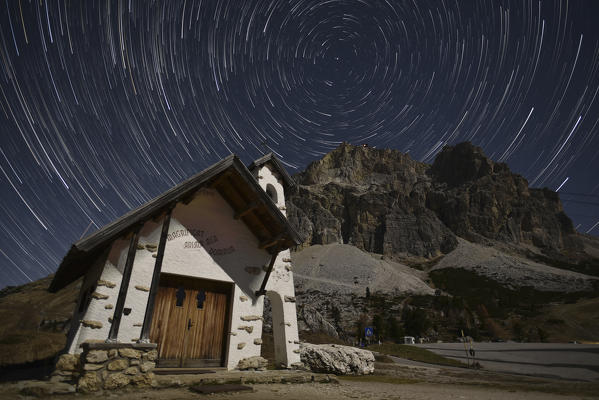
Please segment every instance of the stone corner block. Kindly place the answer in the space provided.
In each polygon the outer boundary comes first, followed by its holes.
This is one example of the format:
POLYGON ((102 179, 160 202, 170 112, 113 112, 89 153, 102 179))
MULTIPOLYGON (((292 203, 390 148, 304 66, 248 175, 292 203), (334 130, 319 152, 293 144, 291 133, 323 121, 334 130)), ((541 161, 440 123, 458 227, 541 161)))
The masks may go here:
POLYGON ((245 330, 248 334, 249 332, 249 334, 253 332, 253 326, 238 326, 238 330, 245 330))
POLYGON ((249 315, 245 316, 241 316, 240 319, 247 322, 252 321, 263 320, 263 317, 258 315, 249 315))
POLYGON ((157 350, 152 350, 150 351, 149 351, 142 356, 142 358, 148 361, 154 361, 158 358, 158 354, 157 350))
POLYGON ((145 373, 151 371, 155 368, 156 365, 155 362, 152 362, 148 361, 146 362, 142 362, 144 363, 140 364, 140 368, 141 372, 145 373))
POLYGON ((77 386, 77 391, 85 393, 94 392, 100 390, 101 386, 101 382, 96 373, 94 372, 86 372, 79 380, 77 386))
POLYGON ((120 348, 122 349, 118 349, 118 352, 121 357, 131 358, 136 359, 140 357, 140 351, 134 349, 128 348, 120 348))
POLYGON ((89 363, 101 363, 108 360, 108 356, 107 351, 103 350, 92 350, 87 353, 85 357, 85 361, 89 363))
POLYGON ((124 359, 119 359, 112 361, 107 364, 107 369, 110 371, 117 371, 122 370, 128 367, 130 365, 129 364, 128 360, 124 359))
POLYGON ((70 354, 62 354, 59 358, 56 364, 56 369, 63 371, 74 371, 78 370, 79 366, 79 358, 80 358, 78 354, 70 354))
POLYGON ((130 377, 122 373, 115 373, 108 376, 104 381, 103 385, 104 389, 110 390, 120 388, 125 386, 129 384, 131 379, 130 377))
POLYGON ((82 320, 81 323, 84 327, 86 327, 94 329, 100 329, 104 326, 103 325, 100 321, 88 320, 82 320))
POLYGON ((268 364, 267 360, 260 356, 253 356, 239 360, 237 367, 240 370, 256 369, 260 369, 265 368, 268 364))

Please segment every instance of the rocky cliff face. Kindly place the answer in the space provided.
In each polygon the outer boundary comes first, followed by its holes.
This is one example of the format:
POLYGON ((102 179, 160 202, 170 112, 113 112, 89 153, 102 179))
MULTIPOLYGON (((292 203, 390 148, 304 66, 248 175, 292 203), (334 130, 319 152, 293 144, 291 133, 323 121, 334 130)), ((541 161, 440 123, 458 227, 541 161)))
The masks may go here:
POLYGON ((484 155, 481 149, 469 143, 462 143, 453 147, 447 146, 441 151, 432 165, 415 161, 398 151, 343 144, 296 176, 297 187, 288 197, 287 214, 290 221, 306 239, 304 245, 340 243, 350 244, 369 252, 402 257, 431 259, 452 251, 457 245, 457 235, 476 242, 498 241, 515 245, 533 246, 548 255, 579 254, 582 248, 571 221, 565 214, 557 194, 547 189, 531 189, 524 178, 511 172, 506 164, 493 162, 484 155))
POLYGON ((393 150, 381 150, 344 144, 320 160, 309 165, 306 171, 296 177, 298 185, 294 193, 288 196, 288 218, 306 238, 306 245, 338 243, 351 244, 365 251, 383 254, 407 254, 422 257, 431 258, 454 249, 457 242, 453 234, 426 205, 426 197, 432 184, 427 165, 413 160, 409 156, 393 150))
POLYGON ((468 143, 462 143, 452 147, 445 147, 437 157, 429 171, 434 183, 427 195, 426 206, 434 212, 452 232, 472 241, 481 241, 481 237, 509 243, 532 245, 551 255, 556 255, 565 251, 577 252, 582 249, 581 242, 576 236, 572 222, 564 212, 558 194, 548 189, 531 189, 524 178, 511 172, 506 164, 493 162, 484 156, 481 149, 468 143))

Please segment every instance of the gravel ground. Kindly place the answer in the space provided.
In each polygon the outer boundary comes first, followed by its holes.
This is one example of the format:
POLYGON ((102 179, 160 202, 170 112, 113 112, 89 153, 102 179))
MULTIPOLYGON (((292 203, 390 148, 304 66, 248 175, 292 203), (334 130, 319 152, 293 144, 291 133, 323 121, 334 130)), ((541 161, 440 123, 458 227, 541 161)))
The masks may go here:
MULTIPOLYGON (((179 380, 179 387, 132 389, 92 394, 81 394, 43 395, 39 398, 58 400, 88 400, 105 398, 134 400, 219 399, 278 400, 318 400, 365 399, 374 400, 411 399, 418 400, 473 399, 482 400, 539 399, 588 399, 599 398, 599 382, 575 382, 462 368, 451 368, 429 365, 414 364, 398 358, 394 363, 375 363, 375 375, 360 377, 339 377, 338 383, 251 384, 252 392, 222 393, 203 395, 192 392, 188 386, 198 382, 198 377, 183 375, 173 376, 172 381, 166 376, 161 376, 162 384, 173 384, 175 380, 179 380)), ((34 398, 21 395, 20 390, 24 387, 30 387, 40 382, 31 381, 0 384, 0 399, 5 400, 34 398)), ((270 370, 266 375, 277 373, 270 370)), ((265 373, 254 373, 257 377, 265 373)))
MULTIPOLYGON (((82 395, 63 395, 46 397, 47 399, 64 400, 70 399, 89 400, 102 398, 136 400, 162 400, 207 399, 292 400, 321 399, 331 400, 354 399, 385 400, 399 399, 428 400, 462 399, 495 400, 525 399, 530 400, 559 400, 594 398, 590 396, 552 394, 513 389, 501 389, 473 386, 442 384, 419 383, 415 384, 399 384, 360 382, 343 382, 339 384, 285 384, 253 385, 253 392, 224 393, 200 395, 184 388, 154 390, 150 389, 126 392, 115 392, 111 393, 82 395)), ((2 399, 9 400, 15 399, 24 400, 23 396, 17 394, 3 393, 2 399)))
POLYGON ((379 254, 378 259, 354 246, 342 244, 331 244, 329 245, 314 245, 292 255, 294 270, 294 282, 304 290, 314 289, 326 293, 333 292, 339 294, 356 294, 363 295, 367 286, 373 292, 377 291, 420 294, 433 294, 434 290, 427 285, 423 280, 426 274, 401 264, 384 261, 379 254))

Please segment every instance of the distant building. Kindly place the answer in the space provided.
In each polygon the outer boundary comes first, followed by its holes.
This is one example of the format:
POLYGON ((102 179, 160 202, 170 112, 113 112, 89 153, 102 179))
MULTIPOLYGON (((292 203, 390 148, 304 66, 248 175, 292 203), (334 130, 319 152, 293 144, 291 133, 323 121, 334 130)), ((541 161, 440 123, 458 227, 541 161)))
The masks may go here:
POLYGON ((273 327, 277 363, 288 366, 300 360, 294 289, 289 248, 300 242, 299 236, 288 223, 285 214, 285 190, 294 183, 276 157, 270 154, 245 167, 236 155, 226 158, 74 244, 62 262, 50 287, 53 292, 83 276, 83 282, 67 345, 68 353, 80 352, 82 343, 157 343, 158 367, 223 367, 235 369, 240 359, 260 355, 264 296, 268 296, 272 306, 273 327))
POLYGON ((415 338, 412 336, 404 336, 403 339, 403 343, 406 344, 415 344, 415 338))

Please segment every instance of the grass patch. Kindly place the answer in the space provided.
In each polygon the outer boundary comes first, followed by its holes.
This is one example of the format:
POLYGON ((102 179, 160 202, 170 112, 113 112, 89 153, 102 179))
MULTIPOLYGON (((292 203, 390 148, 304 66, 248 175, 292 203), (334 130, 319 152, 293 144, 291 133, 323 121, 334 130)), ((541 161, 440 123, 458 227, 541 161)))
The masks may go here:
POLYGON ((359 382, 385 383, 394 384, 414 384, 423 382, 423 380, 408 378, 395 377, 391 376, 381 375, 362 375, 354 376, 342 375, 336 377, 340 380, 359 382))
POLYGON ((593 258, 587 258, 579 260, 577 263, 568 262, 568 257, 561 255, 555 258, 550 257, 528 251, 526 255, 529 259, 557 268, 599 277, 599 259, 593 258))
POLYGON ((388 356, 384 354, 375 354, 375 360, 376 362, 387 363, 392 363, 394 362, 393 359, 388 356))
POLYGON ((484 305, 490 317, 497 318, 507 318, 510 312, 516 312, 521 315, 532 317, 540 314, 540 307, 550 302, 575 302, 582 297, 594 297, 595 292, 574 292, 566 293, 560 292, 538 291, 531 287, 521 287, 515 290, 502 285, 496 281, 478 274, 472 271, 461 268, 446 268, 433 271, 429 274, 435 286, 443 289, 455 296, 463 298, 471 309, 476 309, 480 304, 484 305))
POLYGON ((11 345, 23 343, 27 342, 27 340, 30 340, 30 337, 22 335, 16 334, 10 334, 1 338, 0 339, 0 345, 11 345))
POLYGON ((385 343, 386 344, 368 346, 368 350, 376 351, 382 354, 394 356, 415 361, 433 364, 461 367, 466 367, 467 365, 460 361, 447 358, 425 349, 414 346, 397 344, 385 343))

